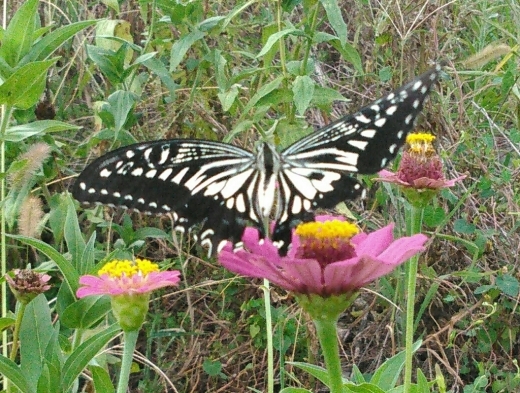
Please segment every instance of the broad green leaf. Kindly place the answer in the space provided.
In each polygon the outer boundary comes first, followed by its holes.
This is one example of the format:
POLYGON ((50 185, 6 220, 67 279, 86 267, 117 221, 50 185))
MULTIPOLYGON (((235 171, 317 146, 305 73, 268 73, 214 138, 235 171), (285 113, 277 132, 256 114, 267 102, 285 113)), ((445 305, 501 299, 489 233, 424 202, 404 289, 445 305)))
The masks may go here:
POLYGON ((514 298, 518 297, 519 289, 519 283, 517 279, 513 276, 509 274, 505 274, 502 276, 498 276, 496 279, 496 286, 505 294, 514 298))
POLYGON ((27 305, 23 317, 20 330, 20 365, 33 389, 36 390, 37 384, 46 361, 46 355, 48 351, 48 346, 57 345, 56 341, 53 341, 54 331, 51 318, 51 312, 44 294, 40 294, 27 305))
POLYGON ((137 100, 137 96, 131 92, 122 90, 118 90, 110 95, 108 98, 108 102, 110 106, 110 111, 114 117, 115 129, 116 133, 122 129, 128 118, 129 114, 133 109, 137 100))
POLYGON ((56 58, 50 60, 33 62, 25 65, 16 70, 0 87, 0 104, 6 104, 21 109, 27 109, 36 104, 45 88, 47 70, 56 62, 56 58))
POLYGON ((204 37, 207 34, 198 30, 195 30, 183 36, 173 44, 171 49, 170 64, 169 72, 174 72, 182 61, 187 52, 193 44, 204 37))
POLYGON ((64 277, 65 283, 68 285, 71 292, 75 293, 79 285, 79 274, 74 268, 70 261, 69 261, 58 251, 46 243, 40 240, 34 238, 17 235, 13 235, 7 234, 8 237, 12 238, 35 248, 49 257, 57 265, 64 277))
POLYGON ((287 364, 295 366, 303 370, 309 374, 313 376, 319 380, 323 383, 328 386, 329 381, 328 372, 327 370, 322 367, 317 366, 312 364, 300 362, 287 362, 287 364))
POLYGON ((114 324, 96 334, 85 341, 70 354, 63 367, 63 374, 61 387, 64 392, 68 391, 72 386, 75 380, 81 373, 92 359, 96 356, 101 349, 119 333, 121 329, 117 324, 114 324))
POLYGON ((281 83, 283 79, 283 76, 279 76, 270 82, 262 86, 253 96, 244 108, 241 118, 249 116, 249 112, 261 98, 268 94, 272 91, 278 88, 281 83))
POLYGON ((168 90, 170 94, 170 99, 173 100, 175 91, 180 87, 173 79, 170 73, 166 68, 162 62, 155 58, 151 58, 144 61, 143 64, 146 67, 151 71, 157 75, 168 90))
POLYGON ((235 101, 235 100, 238 95, 239 89, 238 91, 238 86, 235 84, 228 90, 222 93, 218 93, 218 97, 221 103, 223 112, 227 112, 229 110, 235 101))
POLYGON ((92 61, 98 66, 100 70, 108 79, 114 85, 124 82, 123 74, 124 72, 124 64, 117 55, 117 53, 111 50, 91 45, 87 45, 87 54, 92 61))
POLYGON ((464 234, 472 234, 476 231, 476 226, 472 223, 467 222, 466 220, 461 218, 462 219, 459 219, 455 220, 453 229, 456 232, 464 234))
POLYGON ((338 4, 338 0, 319 0, 325 10, 328 20, 335 32, 340 41, 342 46, 345 46, 348 33, 347 25, 343 19, 341 9, 338 4))
POLYGON ((312 391, 307 389, 301 388, 288 387, 281 390, 280 393, 312 393, 312 391))
POLYGON ((28 54, 21 60, 21 64, 26 64, 33 61, 44 60, 53 54, 61 45, 80 31, 97 23, 97 20, 89 20, 72 23, 72 24, 60 27, 47 34, 33 45, 28 54))
POLYGON ((354 66, 357 72, 364 75, 362 64, 361 57, 359 53, 350 43, 346 42, 342 43, 337 37, 328 33, 320 32, 314 35, 313 40, 314 43, 328 42, 337 50, 341 53, 342 57, 347 61, 351 62, 354 66))
POLYGON ((88 368, 91 372, 94 386, 96 392, 110 393, 114 393, 115 390, 110 377, 109 373, 104 368, 97 366, 90 365, 88 368))
POLYGON ((336 90, 331 88, 316 85, 314 91, 312 99, 312 104, 324 109, 330 109, 330 105, 335 101, 349 101, 336 90))
MULTIPOLYGON (((378 386, 382 389, 387 390, 393 388, 396 384, 400 376, 400 374, 404 365, 405 357, 405 352, 403 351, 386 360, 374 373, 371 379, 370 378, 370 383, 378 386)), ((412 348, 413 352, 417 351, 423 341, 419 340, 414 343, 412 348)))
POLYGON ((93 231, 91 236, 84 249, 83 255, 81 257, 81 266, 79 270, 83 274, 90 273, 94 267, 95 261, 95 256, 96 248, 95 250, 96 238, 96 231, 93 231))
POLYGON ((25 124, 15 126, 7 128, 5 138, 6 141, 15 142, 19 142, 35 135, 71 130, 79 130, 81 127, 55 120, 40 120, 25 124))
POLYGON ((19 62, 29 51, 32 44, 33 36, 35 31, 36 13, 38 5, 38 0, 30 0, 20 3, 22 4, 10 21, 3 38, 0 48, 0 57, 4 58, 7 63, 13 68, 17 67, 19 62))
POLYGON ((17 364, 12 361, 8 358, 0 354, 0 373, 5 378, 9 379, 10 382, 23 393, 32 393, 36 391, 29 385, 26 377, 28 377, 26 373, 21 371, 17 364))
POLYGON ((72 264, 75 268, 77 273, 80 275, 84 274, 86 267, 82 267, 81 265, 83 253, 86 245, 80 228, 76 211, 72 198, 68 194, 67 202, 67 213, 65 219, 64 236, 68 251, 72 258, 72 264))
POLYGON ((103 3, 114 10, 116 14, 119 14, 120 10, 119 3, 117 0, 102 0, 101 2, 103 3))
POLYGON ((301 35, 305 34, 300 30, 296 28, 289 28, 277 32, 271 35, 268 39, 266 43, 256 57, 258 58, 264 56, 271 48, 274 45, 283 37, 290 34, 301 35))
POLYGON ((98 323, 101 319, 105 318, 106 314, 111 311, 111 302, 109 296, 87 296, 73 303, 64 310, 60 316, 62 324, 69 328, 89 329, 98 323))
POLYGON ((303 115, 307 109, 313 97, 314 90, 315 84, 313 80, 307 75, 297 76, 294 81, 292 90, 293 92, 293 96, 296 109, 299 115, 303 115))

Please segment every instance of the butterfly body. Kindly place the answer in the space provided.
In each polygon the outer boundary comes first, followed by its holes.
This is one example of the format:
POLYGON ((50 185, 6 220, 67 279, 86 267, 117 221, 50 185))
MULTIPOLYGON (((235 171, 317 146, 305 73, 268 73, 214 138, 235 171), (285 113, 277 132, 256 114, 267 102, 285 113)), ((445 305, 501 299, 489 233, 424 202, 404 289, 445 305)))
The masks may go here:
POLYGON ((331 208, 341 201, 358 198, 364 192, 360 183, 350 175, 375 173, 386 166, 397 154, 422 107, 425 99, 441 69, 437 67, 420 76, 413 81, 351 115, 341 119, 303 138, 279 153, 272 144, 261 141, 253 152, 229 144, 195 139, 174 139, 140 143, 117 149, 95 160, 80 175, 74 186, 73 196, 81 202, 115 205, 155 214, 172 214, 176 231, 185 232, 191 229, 201 243, 209 247, 210 254, 224 245, 227 240, 238 245, 246 225, 253 225, 265 237, 264 224, 270 217, 276 221, 272 236, 282 253, 286 252, 290 241, 292 227, 298 222, 312 220, 315 208, 331 208))

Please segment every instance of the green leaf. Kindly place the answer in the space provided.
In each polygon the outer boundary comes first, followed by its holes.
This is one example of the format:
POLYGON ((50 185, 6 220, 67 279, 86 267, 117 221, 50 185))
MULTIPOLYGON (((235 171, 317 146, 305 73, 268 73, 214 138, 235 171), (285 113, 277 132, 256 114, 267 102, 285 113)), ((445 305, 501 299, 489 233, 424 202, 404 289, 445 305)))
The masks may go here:
POLYGON ((0 331, 2 331, 14 325, 16 319, 12 318, 4 317, 6 318, 0 318, 0 331))
POLYGON ((427 205, 424 211, 424 222, 427 226, 431 227, 435 227, 443 223, 446 218, 446 213, 443 207, 435 207, 431 205, 427 205))
POLYGON ((66 308, 60 316, 62 324, 69 328, 90 329, 102 320, 106 315, 111 309, 111 302, 109 296, 87 296, 75 302, 66 308))
POLYGON ((91 371, 93 383, 94 384, 95 392, 111 393, 115 393, 115 390, 110 377, 109 373, 104 368, 97 366, 91 365, 87 368, 91 371))
POLYGON ((283 79, 283 76, 279 76, 270 82, 262 86, 253 96, 246 105, 243 110, 243 115, 242 113, 241 119, 244 117, 249 117, 249 112, 261 98, 268 94, 272 91, 278 88, 281 83, 283 79))
POLYGON ((61 45, 80 31, 97 23, 97 19, 77 22, 66 26, 59 27, 45 36, 34 44, 27 55, 21 60, 21 64, 25 64, 37 60, 45 60, 55 52, 61 45))
POLYGON ((212 361, 208 359, 205 359, 203 363, 203 369, 207 375, 212 376, 218 376, 220 373, 222 369, 222 363, 218 361, 212 361))
POLYGON ((6 141, 15 142, 19 142, 32 136, 54 132, 59 132, 69 130, 79 130, 81 127, 55 120, 43 120, 15 126, 7 128, 5 138, 6 141))
POLYGON ((261 57, 268 53, 272 46, 275 44, 283 37, 290 34, 302 35, 305 34, 301 30, 294 28, 288 28, 270 35, 266 43, 256 57, 257 58, 261 57))
POLYGON ((350 383, 348 383, 343 386, 347 389, 347 392, 358 393, 385 393, 386 391, 377 386, 371 383, 364 383, 357 385, 350 383))
POLYGON ((300 362, 286 362, 286 364, 292 365, 297 367, 305 371, 319 380, 326 385, 328 385, 329 379, 328 375, 328 371, 322 367, 316 366, 312 364, 300 362))
POLYGON ((156 58, 151 58, 144 61, 143 64, 146 67, 151 71, 156 74, 168 90, 170 94, 170 99, 173 100, 175 96, 174 95, 175 91, 180 87, 173 79, 170 73, 166 68, 163 63, 156 58))
POLYGON ((173 44, 171 49, 170 64, 169 72, 174 72, 182 61, 187 52, 193 44, 204 37, 207 34, 198 30, 195 30, 183 36, 173 44))
POLYGON ((16 68, 20 60, 28 53, 33 41, 33 36, 35 31, 36 13, 38 5, 38 0, 29 0, 24 2, 13 16, 5 32, 0 48, 0 55, 11 67, 16 68))
POLYGON ((122 129, 127 120, 130 113, 133 109, 137 100, 137 96, 131 92, 122 90, 118 90, 110 95, 108 98, 108 102, 110 106, 110 111, 114 117, 115 125, 115 129, 116 133, 122 129))
POLYGON ((7 234, 7 236, 33 247, 45 254, 53 261, 54 261, 60 270, 64 277, 65 282, 68 286, 71 292, 75 293, 79 285, 79 274, 74 268, 70 261, 67 260, 62 254, 46 243, 40 240, 24 236, 7 234))
POLYGON ((122 59, 112 50, 106 49, 92 45, 87 45, 87 55, 99 68, 102 73, 106 76, 113 85, 117 85, 124 82, 123 73, 124 75, 124 59, 122 59))
POLYGON ((476 226, 473 224, 468 222, 464 219, 458 219, 456 220, 455 220, 453 229, 456 232, 464 234, 472 234, 476 231, 476 226))
POLYGON ((281 390, 280 393, 312 393, 312 391, 307 389, 301 388, 288 387, 281 390))
POLYGON ((68 391, 71 388, 75 381, 88 364, 109 341, 116 337, 116 336, 121 330, 118 324, 113 324, 100 332, 92 336, 84 342, 72 352, 65 362, 63 369, 63 375, 61 387, 64 392, 68 391))
POLYGON ((56 58, 50 60, 34 62, 25 65, 16 70, 0 87, 0 104, 5 104, 22 109, 27 109, 36 104, 45 88, 47 70, 56 62, 56 58))
POLYGON ((293 97, 296 108, 298 114, 303 115, 309 106, 309 105, 312 100, 314 91, 315 83, 307 74, 303 76, 297 76, 294 81, 292 90, 293 92, 293 97))
POLYGON ((513 276, 509 274, 505 274, 502 276, 498 276, 496 279, 496 286, 505 294, 512 297, 517 298, 519 291, 519 283, 517 279, 513 276))
POLYGON ((0 354, 0 374, 2 374, 4 378, 8 379, 11 383, 23 393, 32 393, 36 391, 29 385, 26 377, 27 375, 26 373, 21 371, 17 364, 0 354))
POLYGON ((86 245, 80 228, 74 204, 72 199, 69 194, 66 201, 67 207, 67 213, 65 219, 64 235, 68 250, 72 257, 72 264, 75 268, 76 272, 80 275, 84 274, 86 267, 82 266, 81 265, 83 253, 86 245))
POLYGON ((44 294, 40 294, 27 305, 23 317, 20 330, 20 365, 33 389, 36 390, 37 384, 43 369, 48 351, 48 346, 57 345, 56 338, 51 318, 51 312, 44 294))
POLYGON ((348 33, 347 25, 343 19, 341 9, 338 4, 338 0, 319 0, 325 10, 328 19, 337 36, 339 39, 342 46, 345 47, 348 33))
POLYGON ((239 91, 237 85, 232 85, 230 89, 222 93, 218 93, 218 97, 221 103, 223 112, 227 112, 230 109, 233 104, 234 103, 239 91))
MULTIPOLYGON (((400 376, 401 371, 404 365, 405 357, 405 352, 403 351, 386 360, 375 372, 369 382, 376 385, 382 389, 387 390, 393 388, 396 384, 400 376)), ((415 342, 413 346, 413 352, 417 351, 423 341, 420 340, 415 342)))

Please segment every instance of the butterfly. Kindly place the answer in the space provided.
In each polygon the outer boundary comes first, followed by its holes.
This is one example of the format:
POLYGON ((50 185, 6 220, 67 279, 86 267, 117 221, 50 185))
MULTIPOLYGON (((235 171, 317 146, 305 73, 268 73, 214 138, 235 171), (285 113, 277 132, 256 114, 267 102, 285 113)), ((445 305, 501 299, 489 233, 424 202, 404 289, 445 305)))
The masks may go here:
POLYGON ((363 186, 352 174, 373 174, 385 167, 397 154, 414 124, 432 87, 439 78, 442 67, 438 65, 391 93, 364 107, 354 114, 346 116, 299 140, 279 153, 271 143, 259 142, 253 152, 230 144, 198 139, 172 139, 138 143, 117 149, 98 158, 85 168, 79 176, 73 188, 73 196, 80 202, 119 206, 153 214, 168 214, 172 217, 175 231, 184 232, 190 231, 202 245, 208 247, 209 256, 221 249, 229 240, 238 247, 246 225, 258 228, 262 238, 267 236, 265 229, 270 218, 275 222, 271 237, 283 256, 290 245, 292 227, 299 223, 314 220, 313 211, 319 208, 332 208, 342 201, 357 198, 364 193, 363 186))

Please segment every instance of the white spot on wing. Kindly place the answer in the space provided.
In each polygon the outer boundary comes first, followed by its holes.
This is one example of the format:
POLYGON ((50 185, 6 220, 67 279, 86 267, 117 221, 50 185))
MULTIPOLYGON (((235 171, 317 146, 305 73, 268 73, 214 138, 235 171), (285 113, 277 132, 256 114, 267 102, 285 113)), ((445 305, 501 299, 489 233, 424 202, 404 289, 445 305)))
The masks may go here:
POLYGON ((374 123, 377 127, 381 127, 386 123, 387 119, 383 117, 384 118, 381 118, 374 122, 374 123))
POLYGON ((394 114, 397 109, 397 105, 393 105, 388 108, 387 107, 386 114, 390 116, 394 114))
POLYGON ((132 150, 128 150, 127 152, 126 150, 126 157, 130 159, 131 158, 135 156, 135 154, 132 150))
POLYGON ((150 178, 156 177, 155 176, 157 172, 157 170, 156 169, 152 169, 148 171, 145 175, 145 177, 150 178))
POLYGON ((81 182, 79 186, 82 190, 85 190, 86 188, 86 184, 83 182, 81 182))
POLYGON ((372 139, 375 135, 376 134, 376 130, 372 129, 366 129, 368 130, 364 130, 359 134, 362 136, 366 138, 372 139))
POLYGON ((140 167, 139 167, 135 169, 130 173, 134 176, 141 176, 143 173, 143 169, 140 167))
POLYGON ((363 114, 359 114, 361 115, 355 116, 355 118, 356 120, 362 123, 367 124, 371 122, 372 121, 363 114))
POLYGON ((423 84, 421 80, 417 80, 419 81, 416 81, 412 87, 412 90, 415 91, 419 89, 423 84))
POLYGON ((186 167, 177 173, 171 180, 173 183, 180 184, 183 178, 188 171, 190 167, 186 167))
POLYGON ((112 174, 112 171, 110 171, 106 168, 105 168, 100 172, 100 176, 103 177, 107 178, 108 177, 112 174))
POLYGON ((173 171, 173 169, 172 168, 168 168, 162 172, 158 177, 160 179, 164 181, 168 180, 167 179, 173 171))
POLYGON ((351 140, 349 140, 348 143, 350 145, 364 151, 368 143, 367 141, 351 140))

